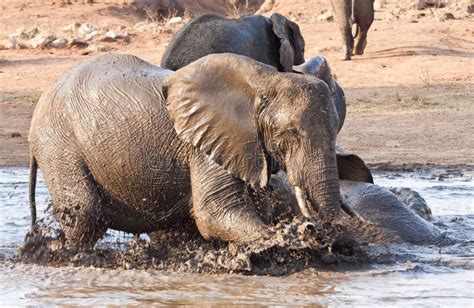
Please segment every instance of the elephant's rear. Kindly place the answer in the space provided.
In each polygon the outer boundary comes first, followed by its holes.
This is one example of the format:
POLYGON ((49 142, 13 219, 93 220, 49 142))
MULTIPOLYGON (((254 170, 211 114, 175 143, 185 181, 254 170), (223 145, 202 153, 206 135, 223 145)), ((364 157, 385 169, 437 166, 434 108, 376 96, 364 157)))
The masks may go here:
POLYGON ((95 242, 108 227, 131 232, 145 232, 156 227, 161 216, 168 217, 180 211, 172 206, 183 197, 179 189, 185 191, 190 182, 186 180, 187 172, 177 155, 182 145, 177 143, 172 146, 164 146, 174 132, 162 104, 162 81, 171 72, 152 65, 134 56, 110 54, 81 64, 60 77, 49 90, 42 95, 34 113, 29 138, 31 151, 41 169, 53 201, 55 215, 70 240, 87 245, 95 242), (166 196, 160 186, 172 176, 179 183, 174 185, 176 190, 166 196), (171 206, 161 202, 167 198, 171 206))

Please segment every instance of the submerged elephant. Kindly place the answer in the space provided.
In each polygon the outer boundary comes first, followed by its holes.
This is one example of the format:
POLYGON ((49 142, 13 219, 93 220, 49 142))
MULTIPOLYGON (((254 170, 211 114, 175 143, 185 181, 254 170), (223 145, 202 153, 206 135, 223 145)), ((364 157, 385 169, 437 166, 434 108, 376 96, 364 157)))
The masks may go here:
POLYGON ((354 39, 358 35, 358 40, 354 52, 355 55, 363 55, 367 42, 367 33, 374 19, 374 9, 373 0, 331 0, 331 3, 336 15, 336 19, 342 36, 343 52, 343 60, 350 60, 354 49, 354 39), (356 33, 355 37, 352 33, 352 25, 356 23, 356 33))
POLYGON ((278 13, 274 13, 270 18, 259 15, 247 15, 236 19, 232 19, 210 14, 202 15, 194 19, 177 32, 165 50, 161 62, 161 67, 173 70, 177 70, 206 55, 218 53, 232 53, 246 56, 258 61, 272 66, 281 71, 292 72, 292 66, 304 63, 304 53, 305 43, 298 25, 278 13))
POLYGON ((37 166, 41 169, 53 202, 53 212, 65 234, 67 247, 71 249, 91 249, 108 228, 134 233, 151 232, 173 226, 192 216, 203 237, 242 242, 254 240, 271 233, 256 211, 247 190, 264 190, 272 172, 282 169, 286 170, 290 184, 299 196, 298 205, 302 213, 311 218, 317 210, 324 220, 336 219, 340 214, 340 194, 335 151, 335 138, 340 125, 329 87, 325 82, 311 76, 293 73, 279 73, 276 69, 243 56, 229 54, 209 55, 175 72, 154 66, 134 56, 109 54, 84 63, 61 76, 41 97, 34 112, 29 134, 30 152, 30 200, 33 224, 35 220, 34 194, 37 166))
MULTIPOLYGON (((343 151, 337 146, 338 173, 340 180, 341 201, 344 208, 348 208, 347 212, 352 213, 362 220, 377 225, 385 234, 403 241, 418 244, 428 244, 444 238, 444 234, 440 229, 430 222, 431 218, 431 211, 426 202, 418 193, 408 188, 385 188, 374 184, 370 170, 358 156, 343 151)), ((270 183, 272 188, 278 190, 278 197, 282 207, 287 208, 297 214, 299 210, 291 205, 297 203, 298 196, 288 183, 284 172, 280 172, 276 175, 272 175, 270 183)), ((284 209, 276 208, 275 215, 280 214, 284 209)))

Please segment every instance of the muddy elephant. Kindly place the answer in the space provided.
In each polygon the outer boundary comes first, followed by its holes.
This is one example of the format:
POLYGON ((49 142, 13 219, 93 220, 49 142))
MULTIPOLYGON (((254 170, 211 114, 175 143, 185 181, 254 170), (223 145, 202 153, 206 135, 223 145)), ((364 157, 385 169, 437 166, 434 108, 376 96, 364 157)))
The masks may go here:
POLYGON ((324 57, 320 56, 314 56, 305 61, 303 64, 293 66, 293 71, 304 74, 313 76, 324 81, 328 86, 330 90, 338 115, 339 121, 339 132, 342 128, 345 120, 346 114, 346 101, 344 92, 336 80, 335 80, 330 67, 327 61, 324 57))
POLYGON ((210 14, 205 14, 194 19, 177 32, 165 50, 161 62, 161 67, 173 70, 177 70, 200 58, 210 54, 221 53, 232 53, 246 56, 274 67, 281 71, 292 72, 292 66, 304 63, 304 53, 305 43, 298 25, 278 13, 274 13, 270 18, 259 15, 247 15, 236 19, 232 19, 210 14))
POLYGON ((33 221, 35 217, 34 195, 37 167, 41 169, 53 202, 53 213, 65 234, 67 247, 76 250, 90 250, 108 228, 134 233, 150 232, 175 226, 191 216, 203 237, 229 241, 248 242, 270 234, 269 228, 258 215, 249 195, 249 190, 258 191, 266 188, 271 173, 281 169, 286 170, 290 184, 300 197, 298 205, 305 216, 331 220, 341 216, 339 187, 335 149, 335 140, 339 125, 337 112, 332 101, 330 90, 325 82, 310 76, 294 73, 280 73, 274 68, 243 56, 228 54, 218 54, 206 56, 175 72, 157 67, 131 55, 110 54, 86 62, 65 73, 41 96, 34 113, 29 133, 30 153, 30 196, 33 221))
MULTIPOLYGON (((372 174, 362 159, 358 156, 344 151, 337 145, 338 176, 339 174, 342 207, 360 220, 374 224, 386 235, 391 239, 418 244, 429 244, 444 239, 444 233, 431 222, 431 211, 426 202, 417 192, 407 188, 386 188, 374 184, 372 174)), ((299 215, 299 209, 292 205, 297 203, 297 194, 288 183, 285 172, 281 171, 270 178, 270 185, 273 190, 277 190, 277 206, 272 213, 276 216, 281 215, 286 209, 290 210, 292 215, 299 215)))
POLYGON ((338 26, 342 36, 343 52, 342 60, 350 60, 354 49, 354 39, 358 37, 354 52, 355 55, 363 55, 367 42, 367 33, 374 19, 374 9, 373 0, 331 0, 331 4, 335 13, 338 26), (352 25, 356 23, 356 32, 355 37, 352 33, 352 25))

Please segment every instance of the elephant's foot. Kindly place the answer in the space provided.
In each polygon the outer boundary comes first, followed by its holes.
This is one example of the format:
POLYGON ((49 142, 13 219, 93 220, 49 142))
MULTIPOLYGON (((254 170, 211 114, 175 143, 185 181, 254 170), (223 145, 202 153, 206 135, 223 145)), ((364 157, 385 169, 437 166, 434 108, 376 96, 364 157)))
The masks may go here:
POLYGON ((361 38, 358 42, 355 49, 354 54, 357 55, 363 55, 364 53, 365 48, 367 44, 367 40, 361 38))
POLYGON ((351 54, 344 53, 341 59, 343 61, 347 61, 351 60, 351 54))

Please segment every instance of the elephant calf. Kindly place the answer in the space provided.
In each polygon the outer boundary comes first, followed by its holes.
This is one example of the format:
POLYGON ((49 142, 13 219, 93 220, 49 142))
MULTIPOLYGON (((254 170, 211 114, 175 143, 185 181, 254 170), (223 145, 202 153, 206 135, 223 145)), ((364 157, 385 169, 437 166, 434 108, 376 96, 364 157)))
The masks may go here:
POLYGON ((108 228, 134 233, 150 232, 169 228, 185 222, 191 217, 204 237, 240 242, 253 241, 271 233, 256 211, 248 189, 259 191, 266 188, 271 173, 282 169, 286 170, 291 187, 298 192, 298 205, 302 213, 309 218, 321 217, 325 220, 337 219, 340 214, 340 194, 335 149, 336 135, 340 127, 338 113, 333 102, 333 95, 326 82, 311 76, 294 73, 280 73, 275 68, 243 56, 228 54, 215 54, 204 57, 174 72, 157 67, 131 55, 110 54, 86 62, 65 73, 41 96, 32 119, 29 136, 30 150, 30 195, 33 224, 35 220, 34 194, 37 166, 41 169, 53 202, 53 212, 65 234, 67 247, 74 250, 90 250, 108 228))
MULTIPOLYGON (((344 152, 338 147, 337 155, 338 167, 338 172, 340 180, 341 200, 346 211, 358 217, 377 226, 386 234, 407 242, 418 244, 427 244, 440 239, 443 235, 442 231, 428 220, 432 219, 430 209, 423 198, 416 192, 408 188, 385 188, 374 184, 370 170, 358 156, 344 152)), ((272 175, 270 185, 279 192, 278 196, 280 207, 290 208, 294 213, 298 213, 298 209, 291 206, 297 203, 295 193, 288 184, 285 173, 280 171, 277 175, 272 175)), ((275 216, 284 210, 278 207, 275 211, 275 216)))

